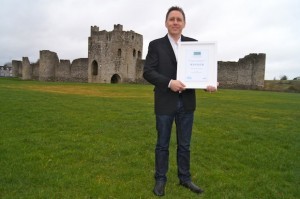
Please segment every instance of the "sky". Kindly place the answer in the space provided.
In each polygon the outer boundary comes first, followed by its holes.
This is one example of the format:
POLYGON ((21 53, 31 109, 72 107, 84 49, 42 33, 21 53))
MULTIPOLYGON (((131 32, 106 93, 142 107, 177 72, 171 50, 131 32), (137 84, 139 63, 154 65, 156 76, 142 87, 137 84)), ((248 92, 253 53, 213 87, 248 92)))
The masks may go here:
POLYGON ((0 66, 15 60, 22 60, 22 57, 28 57, 31 63, 38 61, 40 50, 49 50, 57 53, 59 59, 67 59, 72 61, 76 58, 88 58, 88 42, 91 26, 98 26, 100 30, 112 31, 115 24, 123 24, 123 31, 132 31, 143 35, 143 59, 147 54, 148 44, 152 40, 165 36, 167 32, 165 25, 165 14, 170 6, 182 6, 186 16, 186 24, 183 35, 205 42, 217 42, 217 61, 236 61, 251 53, 266 53, 265 80, 280 79, 284 74, 290 79, 300 76, 300 0, 294 0, 164 0, 42 0, 0 0, 0 66))

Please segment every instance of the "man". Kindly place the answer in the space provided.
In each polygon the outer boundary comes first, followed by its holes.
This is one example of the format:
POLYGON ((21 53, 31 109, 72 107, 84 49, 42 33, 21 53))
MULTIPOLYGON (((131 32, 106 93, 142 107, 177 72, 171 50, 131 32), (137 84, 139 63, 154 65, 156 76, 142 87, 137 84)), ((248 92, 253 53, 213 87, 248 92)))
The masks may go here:
MULTIPOLYGON (((151 41, 149 45, 148 52, 145 63, 143 76, 147 81, 155 86, 154 90, 157 138, 157 142, 155 150, 155 186, 153 190, 154 194, 162 197, 165 193, 165 187, 167 180, 166 174, 168 170, 169 156, 169 145, 172 125, 174 120, 176 125, 177 143, 177 155, 178 177, 181 185, 196 193, 202 194, 203 190, 193 183, 191 179, 190 168, 190 145, 194 115, 196 104, 195 89, 185 89, 185 85, 180 81, 176 80, 177 66, 177 46, 178 42, 191 41, 196 41, 195 39, 189 38, 182 35, 182 31, 186 24, 184 11, 179 7, 174 6, 169 9, 166 15, 165 23, 168 33, 165 37, 151 41)), ((217 89, 209 85, 206 90, 211 92, 217 89)))

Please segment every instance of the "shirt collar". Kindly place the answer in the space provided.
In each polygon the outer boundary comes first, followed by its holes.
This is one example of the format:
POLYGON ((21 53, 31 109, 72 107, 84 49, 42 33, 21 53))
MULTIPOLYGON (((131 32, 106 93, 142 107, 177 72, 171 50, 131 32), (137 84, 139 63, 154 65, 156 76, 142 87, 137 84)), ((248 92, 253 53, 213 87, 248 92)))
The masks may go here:
POLYGON ((177 45, 179 41, 180 43, 181 40, 181 35, 180 38, 179 37, 178 41, 175 41, 168 33, 168 38, 171 43, 172 44, 173 44, 177 45))

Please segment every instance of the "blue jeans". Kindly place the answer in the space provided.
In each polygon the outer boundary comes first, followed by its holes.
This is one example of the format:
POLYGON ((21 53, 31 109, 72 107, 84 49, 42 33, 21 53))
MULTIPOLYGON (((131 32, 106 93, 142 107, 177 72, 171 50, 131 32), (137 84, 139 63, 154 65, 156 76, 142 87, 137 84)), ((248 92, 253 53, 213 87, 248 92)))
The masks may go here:
POLYGON ((185 112, 184 109, 181 97, 179 99, 176 113, 169 115, 156 115, 157 142, 155 150, 155 181, 161 181, 166 182, 167 180, 166 174, 167 174, 169 162, 169 146, 173 122, 175 118, 177 140, 177 157, 178 177, 181 182, 186 182, 191 181, 190 166, 190 143, 191 139, 193 122, 194 114, 193 112, 185 112))

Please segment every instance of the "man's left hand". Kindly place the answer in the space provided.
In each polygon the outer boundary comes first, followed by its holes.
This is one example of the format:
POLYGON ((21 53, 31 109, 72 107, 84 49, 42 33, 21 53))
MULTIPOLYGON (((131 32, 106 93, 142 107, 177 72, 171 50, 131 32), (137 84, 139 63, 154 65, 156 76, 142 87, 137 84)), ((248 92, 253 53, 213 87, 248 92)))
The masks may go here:
POLYGON ((217 90, 217 88, 213 86, 209 85, 210 86, 206 86, 208 87, 204 90, 211 93, 212 92, 216 92, 217 90))

